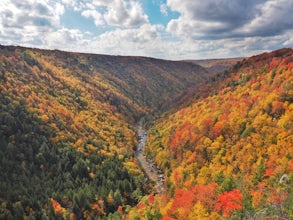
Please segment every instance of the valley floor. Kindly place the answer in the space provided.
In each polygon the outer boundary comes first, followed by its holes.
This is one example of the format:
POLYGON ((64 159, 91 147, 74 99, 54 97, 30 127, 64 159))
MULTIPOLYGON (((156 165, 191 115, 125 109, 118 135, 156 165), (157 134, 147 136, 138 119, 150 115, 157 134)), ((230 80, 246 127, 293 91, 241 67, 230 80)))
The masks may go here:
POLYGON ((164 175, 161 170, 156 167, 155 163, 146 158, 145 152, 144 148, 147 140, 147 131, 141 126, 139 126, 137 131, 138 135, 138 141, 139 139, 137 150, 137 157, 148 179, 155 182, 155 188, 157 193, 162 193, 164 189, 163 187, 164 183, 164 175))

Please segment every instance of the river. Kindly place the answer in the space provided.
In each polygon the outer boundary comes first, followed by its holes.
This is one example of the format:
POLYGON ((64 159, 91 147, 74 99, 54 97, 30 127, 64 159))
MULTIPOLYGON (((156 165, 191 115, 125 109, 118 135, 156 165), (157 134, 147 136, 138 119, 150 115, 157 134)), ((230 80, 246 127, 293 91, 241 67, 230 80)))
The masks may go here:
POLYGON ((164 175, 162 171, 156 167, 155 163, 150 160, 147 159, 145 153, 145 147, 147 139, 147 132, 142 126, 138 126, 137 133, 138 131, 138 144, 136 153, 138 159, 146 174, 147 178, 153 181, 154 181, 156 190, 159 194, 163 192, 164 188, 163 186, 164 184, 164 175))

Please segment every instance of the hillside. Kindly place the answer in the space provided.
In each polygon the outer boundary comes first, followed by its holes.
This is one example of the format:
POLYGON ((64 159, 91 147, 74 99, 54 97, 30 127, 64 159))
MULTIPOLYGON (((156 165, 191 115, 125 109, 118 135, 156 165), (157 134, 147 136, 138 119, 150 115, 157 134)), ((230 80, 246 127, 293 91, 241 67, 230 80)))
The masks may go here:
POLYGON ((187 60, 190 62, 194 63, 203 67, 207 69, 208 71, 216 73, 220 73, 226 71, 227 71, 232 67, 238 62, 240 62, 245 58, 227 58, 225 59, 214 59, 196 60, 187 60))
POLYGON ((149 187, 134 157, 134 150, 137 144, 135 124, 143 116, 154 112, 159 113, 172 106, 172 100, 190 87, 195 87, 210 76, 202 67, 186 62, 174 62, 141 57, 122 57, 72 53, 16 47, 0 46, 0 174, 0 219, 69 219, 90 219, 99 216, 119 216, 118 208, 136 204, 141 195, 149 191, 149 187))
POLYGON ((150 196, 146 197, 130 214, 130 218, 151 216, 155 219, 207 219, 293 219, 293 86, 293 49, 283 49, 270 53, 266 53, 246 59, 236 65, 229 71, 212 78, 210 82, 198 87, 198 94, 190 105, 161 119, 149 130, 146 151, 150 158, 155 158, 158 167, 164 171, 166 179, 165 187, 166 191, 164 195, 150 196))
POLYGON ((246 219, 293 218, 293 182, 293 49, 283 49, 245 59, 237 63, 227 71, 215 74, 193 63, 181 61, 175 62, 143 57, 128 57, 73 53, 16 47, 0 46, 0 63, 0 219, 122 219, 246 219), (141 118, 150 119, 149 115, 160 117, 157 121, 146 121, 149 127, 146 148, 147 156, 154 160, 166 179, 163 194, 153 195, 152 185, 147 182, 135 155, 137 144, 136 124, 141 118))

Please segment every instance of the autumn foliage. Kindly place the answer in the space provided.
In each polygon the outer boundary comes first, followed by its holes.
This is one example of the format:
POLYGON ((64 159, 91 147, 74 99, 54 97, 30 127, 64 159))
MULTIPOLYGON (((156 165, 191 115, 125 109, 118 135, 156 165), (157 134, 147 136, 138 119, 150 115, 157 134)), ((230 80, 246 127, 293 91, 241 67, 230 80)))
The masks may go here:
POLYGON ((154 158, 159 167, 164 170, 167 177, 167 186, 166 193, 171 201, 163 203, 162 214, 177 219, 186 219, 191 216, 201 219, 218 219, 231 217, 248 219, 254 216, 288 218, 292 217, 292 192, 293 124, 293 71, 292 67, 293 53, 292 49, 284 49, 269 53, 263 54, 246 59, 238 63, 229 71, 212 78, 211 82, 198 87, 198 93, 190 105, 172 114, 168 114, 150 129, 147 149, 147 153, 154 158), (284 174, 291 180, 287 182, 279 180, 284 174), (201 213, 195 212, 194 205, 201 213))
POLYGON ((239 210, 240 210, 243 208, 241 204, 242 204, 242 201, 243 197, 239 190, 231 190, 233 191, 225 192, 222 194, 218 195, 218 200, 215 207, 216 211, 221 211, 225 217, 230 217, 233 212, 239 210))
POLYGON ((283 49, 245 59, 227 71, 215 75, 190 62, 173 62, 148 58, 114 57, 0 46, 0 174, 0 219, 93 219, 97 218, 120 219, 234 219, 248 219, 293 218, 293 74, 293 49, 283 49), (142 117, 149 126, 146 153, 164 173, 165 181, 163 194, 148 194, 152 183, 147 183, 135 157, 135 147, 137 143, 135 124, 142 117), (147 121, 159 117, 156 121, 147 121))

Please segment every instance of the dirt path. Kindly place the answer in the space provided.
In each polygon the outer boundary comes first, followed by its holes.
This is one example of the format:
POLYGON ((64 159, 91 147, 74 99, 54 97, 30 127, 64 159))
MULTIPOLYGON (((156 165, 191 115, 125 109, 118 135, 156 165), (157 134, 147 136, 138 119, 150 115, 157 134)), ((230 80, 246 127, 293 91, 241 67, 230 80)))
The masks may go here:
POLYGON ((156 167, 155 163, 147 159, 146 160, 145 152, 145 148, 147 137, 147 131, 141 126, 139 126, 137 131, 138 133, 138 145, 136 153, 137 153, 137 157, 146 174, 149 179, 155 182, 155 186, 157 193, 162 193, 164 189, 163 187, 164 183, 164 175, 161 170, 160 170, 156 167))

